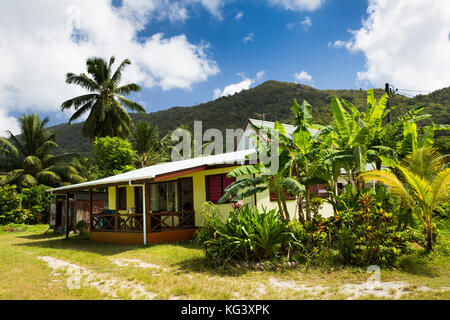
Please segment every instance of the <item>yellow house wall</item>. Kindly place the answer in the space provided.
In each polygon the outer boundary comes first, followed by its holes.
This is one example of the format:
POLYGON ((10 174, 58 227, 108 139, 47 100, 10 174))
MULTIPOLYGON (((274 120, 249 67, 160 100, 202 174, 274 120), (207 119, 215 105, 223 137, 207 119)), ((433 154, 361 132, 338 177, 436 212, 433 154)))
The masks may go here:
MULTIPOLYGON (((115 188, 114 186, 112 187, 108 187, 108 208, 111 210, 116 210, 116 197, 115 188)), ((134 187, 128 186, 126 186, 127 192, 126 190, 127 205, 127 209, 129 209, 135 206, 134 195, 134 187)), ((126 214, 128 210, 120 210, 119 213, 123 213, 126 214)))
MULTIPOLYGON (((217 169, 207 170, 185 175, 172 179, 162 180, 165 181, 171 181, 176 180, 180 178, 192 178, 193 182, 193 197, 195 214, 195 218, 196 226, 202 226, 204 222, 204 219, 201 212, 204 204, 206 201, 206 193, 205 176, 212 175, 222 174, 226 174, 239 166, 234 167, 222 168, 217 169)), ((224 204, 218 204, 219 215, 224 219, 228 217, 232 209, 230 203, 224 204)), ((251 201, 247 198, 243 203, 248 203, 251 201)))
MULTIPOLYGON (((224 174, 228 173, 239 166, 234 167, 221 168, 197 172, 162 181, 160 182, 173 181, 182 178, 192 178, 193 184, 193 196, 195 215, 196 226, 202 226, 204 222, 204 219, 201 212, 204 204, 206 201, 206 193, 205 176, 211 175, 224 174)), ((278 208, 278 202, 270 200, 270 194, 268 190, 257 194, 256 204, 259 210, 266 208, 270 210, 278 208)), ((225 220, 232 210, 230 203, 217 205, 220 216, 225 220)), ((116 209, 115 195, 115 187, 108 187, 108 199, 109 209, 114 210, 116 209)), ((291 218, 298 218, 297 206, 295 200, 288 200, 287 203, 288 210, 291 218)), ((126 186, 127 190, 127 208, 130 208, 134 207, 134 187, 126 186)), ((324 217, 329 217, 333 215, 333 210, 331 205, 325 202, 319 212, 324 217)), ((248 198, 244 200, 244 204, 250 204, 251 200, 248 198)), ((125 211, 118 211, 121 213, 128 213, 125 211)))

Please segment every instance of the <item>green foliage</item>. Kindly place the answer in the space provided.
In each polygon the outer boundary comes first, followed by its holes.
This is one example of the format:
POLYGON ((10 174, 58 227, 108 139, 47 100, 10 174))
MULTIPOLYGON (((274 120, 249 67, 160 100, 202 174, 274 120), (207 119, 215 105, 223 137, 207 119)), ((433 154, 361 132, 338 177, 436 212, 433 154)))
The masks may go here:
POLYGON ((17 224, 24 224, 24 223, 28 224, 33 221, 33 216, 29 210, 21 208, 17 208, 9 212, 0 214, 0 224, 8 224, 12 223, 17 224))
POLYGON ((131 138, 133 146, 136 151, 138 157, 137 166, 141 168, 153 165, 169 160, 169 157, 167 153, 167 142, 168 136, 166 136, 161 139, 160 138, 156 127, 152 126, 147 122, 143 121, 140 121, 132 134, 131 138))
POLYGON ((212 238, 205 242, 206 257, 209 262, 215 265, 225 265, 232 260, 248 261, 271 260, 278 258, 286 253, 290 243, 293 240, 292 235, 288 230, 288 222, 281 219, 279 213, 275 210, 269 211, 265 209, 261 212, 256 208, 250 209, 247 205, 234 212, 231 212, 229 218, 223 223, 219 218, 207 217, 209 226, 214 232, 212 238))
POLYGON ((103 138, 97 138, 94 142, 94 159, 96 164, 99 169, 99 175, 101 178, 115 175, 125 172, 131 171, 135 169, 134 165, 136 157, 135 151, 134 151, 130 142, 117 137, 107 137, 103 138))
POLYGON ((49 120, 48 117, 41 121, 36 114, 29 115, 25 114, 19 119, 21 130, 20 136, 15 136, 8 131, 9 139, 0 138, 0 171, 6 172, 0 180, 0 184, 15 184, 20 187, 31 187, 40 184, 44 184, 55 187, 65 184, 84 182, 83 178, 79 176, 77 170, 68 164, 68 159, 70 155, 55 156, 51 154, 52 150, 57 146, 53 132, 45 128, 49 120))
MULTIPOLYGON (((267 113, 266 121, 278 121, 282 123, 294 123, 294 115, 291 109, 293 98, 299 101, 307 101, 313 106, 312 115, 316 123, 327 126, 333 122, 333 117, 330 102, 332 98, 337 96, 351 103, 358 110, 363 110, 367 105, 367 93, 362 90, 319 90, 305 85, 273 81, 268 81, 256 87, 228 97, 222 97, 216 100, 190 107, 177 107, 148 114, 129 114, 136 125, 140 121, 147 121, 153 126, 158 126, 159 132, 164 134, 172 131, 183 124, 192 124, 194 120, 202 120, 204 128, 217 128, 224 133, 227 128, 242 128, 247 118, 259 118, 257 114, 267 113), (220 121, 217 121, 217 114, 220 114, 220 121)), ((390 106, 398 106, 391 113, 391 118, 396 119, 412 108, 419 105, 427 105, 426 112, 432 115, 432 119, 435 123, 444 124, 450 124, 450 89, 446 88, 427 95, 421 95, 411 98, 400 95, 395 95, 391 98, 390 106)), ((59 145, 58 153, 75 152, 89 157, 92 147, 87 139, 83 137, 82 132, 83 123, 78 123, 70 126, 66 125, 59 125, 53 128, 57 134, 56 141, 59 145)), ((383 96, 384 90, 374 89, 374 96, 383 96)), ((439 138, 448 136, 448 132, 436 133, 439 138)), ((449 153, 440 151, 443 155, 449 153)))
POLYGON ((214 203, 210 202, 204 202, 201 212, 201 216, 205 219, 204 220, 203 226, 198 229, 196 233, 194 238, 194 242, 199 246, 204 246, 206 241, 210 239, 214 238, 214 234, 215 230, 214 231, 213 225, 216 220, 221 220, 220 213, 218 207, 214 203))
MULTIPOLYGON (((5 216, 10 212, 16 209, 21 207, 21 199, 20 195, 17 191, 17 187, 14 185, 7 185, 3 186, 0 186, 0 215, 5 216)), ((1 223, 3 224, 5 222, 0 222, 1 223)))
POLYGON ((78 85, 90 93, 73 98, 66 101, 60 106, 62 110, 70 109, 73 107, 76 111, 72 116, 68 124, 78 119, 89 111, 89 115, 83 126, 82 131, 84 136, 91 140, 97 137, 115 136, 123 138, 127 138, 133 125, 132 119, 125 110, 123 106, 132 111, 136 112, 145 113, 145 109, 137 103, 124 97, 132 93, 140 91, 141 87, 133 83, 120 86, 123 70, 132 63, 127 59, 122 62, 114 73, 112 67, 115 61, 115 57, 111 57, 108 64, 104 59, 95 57, 87 59, 86 63, 87 71, 91 78, 84 74, 77 75, 72 73, 66 74, 66 83, 78 85))
POLYGON ((40 185, 35 187, 29 188, 23 188, 21 192, 22 202, 22 207, 30 211, 35 218, 37 223, 49 223, 51 201, 54 197, 47 191, 50 187, 40 185))

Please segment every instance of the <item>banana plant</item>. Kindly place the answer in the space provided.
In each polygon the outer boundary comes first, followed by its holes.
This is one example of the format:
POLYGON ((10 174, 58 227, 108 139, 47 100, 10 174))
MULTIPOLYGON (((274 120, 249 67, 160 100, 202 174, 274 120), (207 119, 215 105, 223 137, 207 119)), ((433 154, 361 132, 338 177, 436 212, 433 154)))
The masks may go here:
POLYGON ((235 201, 250 197, 258 193, 263 192, 268 190, 275 193, 277 197, 277 202, 279 211, 283 220, 289 220, 290 216, 286 202, 286 192, 298 194, 306 189, 298 181, 287 176, 287 172, 288 168, 287 163, 286 152, 280 158, 280 164, 278 172, 274 174, 264 164, 260 162, 254 165, 248 165, 237 168, 229 173, 227 177, 233 177, 238 179, 225 189, 225 193, 217 203, 223 203, 230 200, 235 201))

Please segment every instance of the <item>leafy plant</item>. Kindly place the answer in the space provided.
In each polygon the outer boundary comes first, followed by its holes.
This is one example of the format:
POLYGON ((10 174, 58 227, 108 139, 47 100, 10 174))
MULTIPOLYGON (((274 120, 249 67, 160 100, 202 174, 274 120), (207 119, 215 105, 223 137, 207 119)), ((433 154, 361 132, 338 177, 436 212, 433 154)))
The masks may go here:
POLYGON ((287 228, 288 222, 281 219, 280 214, 275 210, 270 211, 265 209, 261 212, 256 208, 251 209, 248 205, 236 211, 231 212, 229 217, 224 223, 216 218, 208 218, 210 226, 214 231, 214 237, 205 242, 206 257, 208 261, 215 265, 225 265, 231 260, 246 260, 244 261, 272 260, 278 257, 282 254, 286 254, 291 240, 293 240, 292 235, 287 228))
POLYGON ((99 174, 100 178, 116 175, 124 172, 131 171, 135 169, 134 165, 136 157, 136 154, 132 147, 131 143, 118 137, 106 137, 104 138, 97 138, 94 142, 95 145, 94 150, 94 160, 99 170, 99 174))
POLYGON ((50 214, 51 201, 54 197, 47 191, 50 187, 40 185, 35 187, 29 188, 23 188, 21 193, 22 201, 22 207, 29 210, 32 214, 35 219, 35 223, 48 223, 50 214))
POLYGON ((396 169, 395 174, 394 172, 375 170, 361 174, 361 178, 368 180, 375 180, 383 183, 390 187, 391 193, 401 198, 407 204, 411 207, 414 213, 420 220, 425 230, 427 246, 427 250, 433 250, 433 221, 434 211, 446 203, 447 203, 450 195, 450 168, 443 169, 445 164, 444 160, 435 150, 428 148, 420 148, 411 154, 405 157, 402 162, 396 169))

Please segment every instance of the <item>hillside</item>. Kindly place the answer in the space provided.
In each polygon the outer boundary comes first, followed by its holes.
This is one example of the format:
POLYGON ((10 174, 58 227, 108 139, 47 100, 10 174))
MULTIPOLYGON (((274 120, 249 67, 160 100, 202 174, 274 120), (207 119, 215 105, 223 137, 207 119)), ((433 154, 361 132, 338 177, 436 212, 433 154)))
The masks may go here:
MULTIPOLYGON (((294 98, 301 102, 306 99, 313 107, 313 114, 316 123, 327 124, 333 120, 330 105, 330 100, 334 95, 352 102, 358 109, 366 106, 366 90, 319 90, 302 84, 268 81, 258 86, 231 96, 223 97, 213 101, 190 107, 174 107, 170 109, 143 115, 131 114, 134 121, 145 120, 158 127, 160 133, 165 134, 181 125, 193 126, 193 120, 203 120, 203 128, 217 128, 223 131, 227 128, 242 128, 248 118, 261 118, 261 114, 265 114, 265 119, 271 121, 278 121, 290 124, 293 120, 292 113, 290 109, 294 98)), ((390 106, 399 106, 392 114, 397 115, 414 106, 421 105, 427 106, 427 112, 433 115, 433 122, 450 124, 450 88, 445 88, 426 95, 421 95, 411 98, 400 95, 394 95, 390 106)), ((70 126, 63 124, 52 127, 57 136, 57 143, 61 146, 57 149, 57 153, 75 152, 89 157, 93 146, 82 136, 81 131, 82 123, 70 126)), ((383 93, 383 89, 376 89, 375 94, 378 99, 383 93)))

